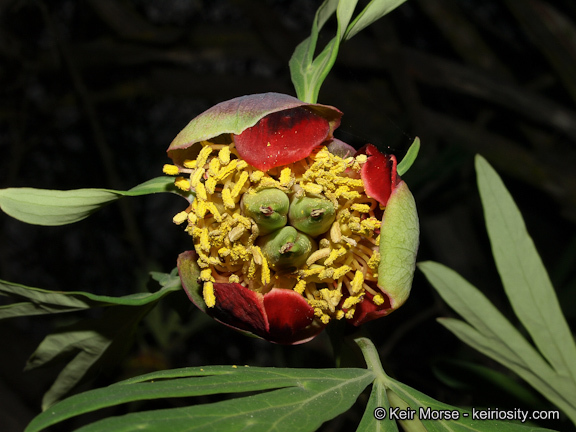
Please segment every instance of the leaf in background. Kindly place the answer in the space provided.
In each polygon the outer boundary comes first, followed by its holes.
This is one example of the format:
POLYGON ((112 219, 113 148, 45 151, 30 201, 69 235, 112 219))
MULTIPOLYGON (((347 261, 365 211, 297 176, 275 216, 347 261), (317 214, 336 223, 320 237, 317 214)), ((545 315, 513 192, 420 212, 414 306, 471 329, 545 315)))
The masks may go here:
POLYGON ((477 350, 499 362, 516 373, 569 416, 574 422, 576 418, 576 386, 569 380, 556 374, 532 346, 525 340, 517 329, 499 312, 481 292, 452 270, 438 263, 425 262, 417 264, 428 280, 447 303, 470 324, 454 319, 442 319, 438 321, 463 341, 477 350))
POLYGON ((174 192, 173 181, 172 177, 161 176, 143 183, 127 191, 122 191, 102 189, 51 190, 28 188, 14 188, 0 189, 0 209, 10 216, 26 223, 47 226, 52 226, 70 224, 84 219, 100 208, 124 196, 137 196, 163 192, 174 192))
POLYGON ((347 40, 351 38, 359 32, 371 24, 384 16, 406 1, 407 0, 372 0, 357 17, 349 27, 344 35, 344 39, 347 40))
POLYGON ((571 380, 576 386, 576 345, 558 302, 556 294, 546 270, 531 238, 527 231, 522 216, 513 199, 498 175, 485 159, 477 154, 476 163, 479 189, 483 205, 487 228, 495 261, 505 290, 515 313, 531 336, 540 351, 559 374, 571 380))
POLYGON ((71 397, 52 406, 50 410, 37 416, 27 427, 26 432, 35 432, 72 417, 102 408, 135 401, 165 398, 248 392, 270 390, 264 393, 219 402, 178 408, 139 412, 101 420, 78 430, 87 431, 133 431, 143 427, 151 431, 233 431, 248 428, 254 431, 314 431, 324 422, 349 409, 363 390, 374 378, 373 372, 362 369, 291 369, 224 366, 199 367, 157 372, 121 382, 105 388, 93 390, 71 397))
POLYGON ((153 293, 142 292, 119 297, 96 295, 88 292, 66 291, 52 291, 35 288, 0 280, 0 296, 8 297, 17 303, 0 306, 0 319, 4 319, 19 316, 26 316, 72 312, 97 307, 120 305, 133 306, 141 306, 159 299, 173 291, 177 291, 181 289, 180 279, 175 268, 171 274, 153 273, 152 277, 160 283, 163 288, 153 293))
POLYGON ((131 345, 133 336, 138 324, 141 320, 155 304, 151 303, 140 307, 128 306, 122 306, 107 308, 101 318, 85 320, 62 328, 46 337, 41 343, 28 361, 25 370, 31 370, 58 361, 68 362, 43 398, 42 403, 42 409, 46 410, 80 383, 92 378, 97 371, 122 358, 131 345))
POLYGON ((397 168, 398 175, 402 176, 410 169, 417 157, 419 152, 420 146, 420 141, 418 137, 416 137, 408 150, 406 154, 400 163, 398 163, 397 168))
POLYGON ((297 46, 289 62, 291 77, 298 99, 307 102, 313 103, 317 101, 320 88, 334 64, 339 50, 340 42, 351 37, 404 2, 406 0, 372 0, 353 22, 349 24, 358 0, 325 0, 317 11, 313 24, 310 36, 297 46), (319 32, 336 10, 338 24, 336 36, 330 41, 318 56, 314 59, 314 54, 316 50, 319 32))

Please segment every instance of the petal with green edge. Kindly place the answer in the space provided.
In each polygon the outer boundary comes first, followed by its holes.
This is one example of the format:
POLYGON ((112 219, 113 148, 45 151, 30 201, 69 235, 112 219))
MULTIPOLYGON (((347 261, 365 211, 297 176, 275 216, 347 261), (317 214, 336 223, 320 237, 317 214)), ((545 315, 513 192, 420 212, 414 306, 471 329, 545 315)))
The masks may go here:
MULTIPOLYGON (((186 159, 194 159, 201 147, 194 144, 229 134, 231 139, 231 135, 240 135, 248 129, 253 127, 266 117, 284 111, 285 113, 269 120, 262 126, 271 126, 288 113, 307 138, 313 140, 313 145, 307 142, 303 143, 311 149, 332 138, 333 131, 339 126, 342 113, 334 107, 323 105, 305 103, 291 96, 277 93, 265 93, 239 97, 218 104, 194 118, 176 137, 167 150, 168 155, 176 165, 181 166, 186 159), (307 125, 309 118, 317 126, 313 127, 307 125), (300 114, 292 115, 292 110, 300 114), (316 118, 324 120, 319 122, 316 118)), ((295 153, 303 157, 309 156, 302 147, 301 140, 291 140, 298 149, 295 153)), ((253 147, 240 144, 242 149, 238 151, 242 157, 250 157, 253 147)), ((275 145, 268 149, 271 155, 279 150, 275 145)), ((246 136, 254 136, 254 131, 246 136)), ((260 150, 258 160, 262 159, 260 150)), ((264 144, 268 147, 268 140, 264 144)))
POLYGON ((196 262, 197 256, 195 252, 188 251, 181 254, 178 259, 178 268, 183 287, 191 301, 200 309, 218 321, 234 329, 239 330, 278 344, 300 344, 310 340, 323 330, 324 326, 319 324, 314 318, 314 311, 303 297, 291 290, 285 289, 273 289, 265 295, 255 292, 236 283, 214 283, 214 294, 216 298, 216 305, 212 308, 207 308, 202 295, 202 284, 198 282, 200 271, 196 262))

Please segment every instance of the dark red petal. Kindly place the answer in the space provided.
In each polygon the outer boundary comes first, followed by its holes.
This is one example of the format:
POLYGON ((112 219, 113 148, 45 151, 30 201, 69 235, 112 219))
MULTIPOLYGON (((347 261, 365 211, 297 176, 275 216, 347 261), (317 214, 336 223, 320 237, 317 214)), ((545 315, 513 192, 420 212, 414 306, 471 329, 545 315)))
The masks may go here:
POLYGON ((262 337, 267 334, 269 330, 268 319, 266 313, 262 295, 255 292, 236 283, 213 283, 216 300, 216 306, 207 311, 219 321, 231 327, 253 333, 262 337))
POLYGON ((273 289, 264 296, 264 305, 269 322, 269 331, 270 335, 266 339, 279 343, 302 343, 311 339, 323 329, 323 326, 313 326, 314 316, 314 311, 303 297, 294 291, 285 289, 273 289))
POLYGON ((359 150, 357 154, 366 154, 368 157, 367 162, 362 166, 361 175, 367 195, 375 199, 384 206, 386 205, 393 189, 398 185, 401 180, 396 171, 396 159, 394 155, 385 155, 379 152, 377 148, 371 144, 367 144, 359 150))
POLYGON ((329 121, 323 117, 304 107, 299 107, 270 114, 259 121, 256 125, 245 130, 234 138, 235 145, 241 158, 259 170, 266 171, 274 167, 289 164, 305 158, 311 153, 314 148, 330 138, 331 128, 329 121))
POLYGON ((356 305, 354 316, 347 321, 356 327, 364 323, 387 315, 393 311, 388 297, 384 294, 382 294, 385 300, 382 305, 375 305, 373 302, 373 295, 366 291, 363 301, 356 305))

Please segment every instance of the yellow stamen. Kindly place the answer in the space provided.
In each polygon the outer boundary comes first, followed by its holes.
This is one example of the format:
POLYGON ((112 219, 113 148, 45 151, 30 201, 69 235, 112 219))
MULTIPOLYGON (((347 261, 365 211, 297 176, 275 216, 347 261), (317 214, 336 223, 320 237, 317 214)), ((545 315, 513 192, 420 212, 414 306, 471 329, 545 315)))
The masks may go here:
POLYGON ((223 147, 219 152, 218 157, 222 165, 227 165, 230 161, 230 148, 226 146, 227 147, 223 147))
POLYGON ((215 306, 216 300, 214 292, 213 282, 205 282, 203 286, 203 297, 207 307, 211 308, 215 306))
POLYGON ((190 182, 189 180, 184 178, 185 177, 177 177, 175 181, 175 186, 182 190, 187 191, 191 190, 190 189, 190 182))
POLYGON ((384 299, 382 295, 378 294, 377 295, 373 297, 373 300, 374 304, 378 305, 378 306, 383 304, 384 303, 384 299))
POLYGON ((364 280, 363 274, 362 272, 357 270, 355 274, 354 278, 351 283, 351 288, 352 294, 356 295, 357 294, 361 291, 364 280))
POLYGON ((179 225, 186 221, 188 218, 188 213, 185 211, 181 211, 183 212, 180 212, 173 217, 173 223, 179 225))
POLYGON ((185 168, 192 169, 196 168, 197 164, 197 161, 195 160, 185 160, 183 163, 183 165, 185 168))
POLYGON ((165 164, 163 167, 163 172, 168 175, 176 175, 179 173, 179 169, 177 166, 169 164, 165 164))

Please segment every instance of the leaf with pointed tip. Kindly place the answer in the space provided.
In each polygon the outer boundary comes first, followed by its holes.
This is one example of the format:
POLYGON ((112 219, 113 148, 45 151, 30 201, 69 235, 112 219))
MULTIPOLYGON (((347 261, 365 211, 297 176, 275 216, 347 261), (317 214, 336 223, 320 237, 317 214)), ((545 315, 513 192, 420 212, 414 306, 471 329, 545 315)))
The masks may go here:
POLYGON ((152 277, 161 284, 162 288, 154 293, 136 293, 120 297, 105 296, 79 291, 53 291, 35 288, 0 280, 0 295, 11 299, 14 303, 0 306, 0 320, 20 316, 26 316, 72 312, 97 307, 120 305, 131 306, 140 306, 156 301, 171 292, 182 289, 176 268, 170 274, 158 273, 152 273, 152 277))
POLYGON ((70 190, 55 190, 28 188, 14 188, 0 189, 0 209, 10 216, 25 223, 48 226, 54 226, 74 223, 86 218, 102 207, 124 196, 138 196, 162 192, 175 192, 174 178, 163 176, 148 181, 126 191, 93 188, 70 190))
POLYGON ((416 137, 402 160, 397 166, 397 172, 399 176, 404 175, 411 167, 415 161, 418 155, 420 147, 420 138, 416 137))
POLYGON ((406 1, 407 0, 372 0, 349 26, 344 37, 347 40, 351 38, 359 32, 371 24, 384 16, 406 1))
POLYGON ((145 426, 149 431, 234 431, 249 427, 252 431, 314 431, 324 422, 349 409, 363 390, 374 378, 374 373, 364 369, 297 369, 221 366, 210 366, 163 371, 146 375, 118 383, 108 387, 89 391, 64 400, 38 416, 28 425, 26 432, 36 432, 72 417, 99 409, 140 400, 208 395, 228 393, 261 392, 254 395, 217 402, 177 408, 138 412, 101 420, 79 429, 84 432, 108 430, 121 431, 133 431, 145 426))

